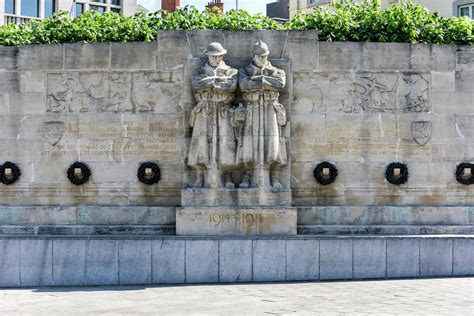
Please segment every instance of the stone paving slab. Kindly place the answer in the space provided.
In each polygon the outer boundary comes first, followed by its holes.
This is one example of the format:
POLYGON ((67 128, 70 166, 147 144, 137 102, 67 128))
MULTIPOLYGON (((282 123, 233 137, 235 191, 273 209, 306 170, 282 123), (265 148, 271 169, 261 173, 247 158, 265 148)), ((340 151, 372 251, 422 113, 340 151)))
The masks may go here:
POLYGON ((130 286, 75 288, 40 288, 16 290, 0 290, 0 315, 34 314, 39 315, 92 315, 99 314, 118 315, 156 314, 171 315, 288 315, 418 315, 474 315, 474 278, 451 278, 449 279, 430 279, 301 283, 273 283, 217 285, 204 285, 145 287, 130 286))

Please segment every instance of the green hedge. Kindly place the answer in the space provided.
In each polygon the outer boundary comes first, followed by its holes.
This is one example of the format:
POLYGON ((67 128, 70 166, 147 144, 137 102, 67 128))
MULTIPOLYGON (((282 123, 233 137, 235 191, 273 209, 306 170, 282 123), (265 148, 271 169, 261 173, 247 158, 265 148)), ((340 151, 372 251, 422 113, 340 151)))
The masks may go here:
POLYGON ((331 9, 317 8, 311 13, 299 14, 286 24, 280 24, 260 14, 252 15, 242 10, 232 10, 222 14, 215 14, 209 11, 199 12, 196 8, 188 7, 166 15, 161 11, 149 14, 139 13, 132 17, 126 17, 113 12, 99 14, 93 11, 87 12, 72 20, 65 11, 41 21, 32 21, 23 25, 8 24, 0 28, 0 46, 17 46, 27 44, 47 44, 85 42, 89 43, 106 42, 153 41, 160 30, 218 29, 229 30, 255 30, 262 29, 277 30, 282 29, 295 30, 318 29, 320 41, 362 41, 474 45, 474 21, 468 18, 445 18, 436 13, 431 13, 421 6, 409 2, 393 6, 385 10, 381 9, 379 0, 371 0, 361 4, 333 4, 331 9))

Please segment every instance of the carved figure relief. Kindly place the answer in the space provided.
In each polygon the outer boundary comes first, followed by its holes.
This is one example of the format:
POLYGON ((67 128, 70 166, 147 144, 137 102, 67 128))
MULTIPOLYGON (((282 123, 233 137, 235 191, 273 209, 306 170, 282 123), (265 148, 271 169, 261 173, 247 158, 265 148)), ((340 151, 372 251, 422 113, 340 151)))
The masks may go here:
POLYGON ((412 135, 415 142, 421 146, 422 146, 428 143, 428 142, 431 138, 432 132, 432 122, 428 121, 414 121, 416 122, 412 122, 411 127, 412 135))
POLYGON ((260 40, 253 47, 253 59, 252 63, 239 71, 239 86, 243 94, 243 98, 247 111, 244 127, 240 136, 241 140, 237 152, 237 161, 247 169, 240 187, 245 188, 251 186, 251 170, 256 168, 257 172, 253 175, 260 177, 254 183, 259 187, 264 186, 266 174, 265 170, 269 170, 270 184, 275 188, 282 188, 277 171, 287 165, 287 156, 285 140, 282 134, 282 127, 287 123, 285 107, 279 101, 280 92, 286 84, 286 76, 284 71, 273 66, 268 60, 269 50, 267 45, 260 40))
POLYGON ((223 60, 226 50, 218 43, 210 43, 205 51, 208 61, 193 75, 192 84, 197 104, 191 112, 190 125, 193 129, 188 161, 188 166, 196 171, 197 175, 192 187, 197 188, 203 187, 207 183, 212 187, 222 186, 230 189, 235 188, 232 178, 231 170, 237 169, 243 173, 239 188, 264 187, 268 183, 275 188, 282 188, 278 174, 287 164, 286 142, 281 129, 287 122, 285 107, 279 101, 280 92, 286 85, 286 76, 284 71, 275 67, 268 61, 269 49, 265 43, 258 41, 253 48, 253 59, 251 63, 238 71, 226 65, 223 60), (232 105, 238 81, 242 96, 242 103, 237 106, 232 105), (207 182, 204 176, 208 173, 207 182))
POLYGON ((232 107, 232 103, 238 80, 238 71, 225 64, 223 58, 227 51, 218 43, 210 43, 204 52, 209 60, 193 75, 192 84, 197 104, 191 112, 190 125, 193 129, 188 161, 188 165, 197 171, 197 177, 193 185, 194 188, 201 188, 205 183, 205 171, 210 171, 208 181, 213 188, 218 186, 217 168, 223 170, 224 188, 234 188, 229 168, 235 167, 237 143, 232 122, 234 111, 232 107))
POLYGON ((111 72, 107 73, 93 72, 69 72, 48 74, 47 95, 47 112, 64 113, 105 112, 153 112, 157 104, 166 104, 171 108, 178 105, 181 93, 180 89, 175 86, 181 81, 181 77, 177 71, 155 71, 153 72, 111 72))

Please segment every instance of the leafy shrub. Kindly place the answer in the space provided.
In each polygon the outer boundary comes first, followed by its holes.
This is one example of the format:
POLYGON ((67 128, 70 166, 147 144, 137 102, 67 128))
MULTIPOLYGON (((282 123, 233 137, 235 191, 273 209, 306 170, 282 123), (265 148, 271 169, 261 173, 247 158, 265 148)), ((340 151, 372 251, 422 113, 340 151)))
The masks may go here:
POLYGON ((474 21, 466 17, 460 18, 445 18, 436 13, 431 13, 421 6, 410 2, 400 4, 381 10, 380 0, 368 0, 360 5, 349 2, 332 4, 330 9, 316 7, 312 13, 297 14, 291 21, 285 24, 280 24, 260 14, 253 15, 243 10, 231 10, 223 14, 217 14, 208 10, 200 13, 195 7, 186 7, 173 13, 159 11, 149 14, 139 13, 131 17, 126 17, 114 12, 99 14, 94 11, 88 11, 74 19, 70 18, 67 12, 62 12, 41 21, 32 21, 20 25, 10 24, 0 27, 0 46, 17 46, 27 44, 46 44, 82 42, 87 43, 108 42, 153 41, 160 30, 188 30, 211 29, 234 30, 257 30, 261 29, 274 30, 284 29, 290 30, 318 29, 320 41, 357 41, 450 44, 474 45, 474 21))

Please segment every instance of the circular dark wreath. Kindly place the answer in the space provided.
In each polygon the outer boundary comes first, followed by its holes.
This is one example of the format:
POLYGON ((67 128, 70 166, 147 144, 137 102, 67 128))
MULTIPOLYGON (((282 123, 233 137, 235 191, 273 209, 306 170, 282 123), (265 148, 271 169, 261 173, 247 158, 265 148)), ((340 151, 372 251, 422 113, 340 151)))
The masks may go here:
POLYGON ((474 184, 474 164, 466 162, 461 162, 463 163, 458 164, 456 168, 456 174, 455 172, 456 180, 460 183, 466 185, 474 184), (464 176, 464 169, 465 169, 470 167, 471 171, 471 175, 468 177, 464 176))
POLYGON ((397 162, 393 162, 388 165, 386 169, 385 176, 387 181, 392 184, 396 185, 400 185, 406 183, 408 180, 409 174, 407 165, 403 163, 397 162), (394 170, 396 169, 400 169, 400 174, 398 175, 394 175, 394 170))
POLYGON ((139 166, 137 174, 138 180, 143 183, 148 185, 152 185, 157 183, 160 181, 161 177, 161 172, 159 167, 156 163, 150 162, 144 162, 139 166), (147 175, 146 173, 146 169, 151 169, 151 174, 147 175))
POLYGON ((338 174, 338 170, 337 170, 336 166, 326 161, 319 163, 315 168, 313 172, 313 174, 317 182, 322 185, 328 185, 334 182, 338 174), (322 170, 326 168, 330 169, 329 170, 329 174, 328 175, 324 175, 322 170))
POLYGON ((14 183, 18 180, 21 175, 21 171, 17 164, 8 161, 1 165, 0 166, 0 182, 5 184, 6 185, 10 185, 14 183), (5 170, 7 169, 11 169, 11 175, 9 176, 5 175, 5 170))
POLYGON ((77 185, 81 185, 87 182, 92 174, 90 169, 85 163, 79 162, 75 162, 68 168, 67 173, 67 177, 70 181, 73 184, 77 185), (79 169, 78 168, 82 170, 82 175, 78 177, 75 173, 75 169, 79 169))

